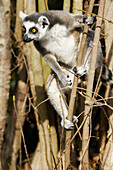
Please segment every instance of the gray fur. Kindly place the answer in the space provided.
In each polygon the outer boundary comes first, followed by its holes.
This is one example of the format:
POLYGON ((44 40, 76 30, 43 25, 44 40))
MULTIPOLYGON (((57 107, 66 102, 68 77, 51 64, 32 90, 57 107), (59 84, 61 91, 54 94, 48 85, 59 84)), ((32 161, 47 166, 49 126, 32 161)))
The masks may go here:
POLYGON ((24 21, 28 21, 32 22, 37 23, 37 21, 40 16, 44 16, 47 17, 50 22, 50 25, 51 27, 55 25, 56 24, 64 25, 71 29, 74 29, 72 28, 74 25, 75 22, 77 26, 77 23, 80 27, 83 23, 83 21, 85 16, 83 15, 78 15, 80 14, 74 15, 69 13, 69 12, 62 11, 58 11, 50 10, 52 11, 48 11, 43 13, 34 13, 25 17, 24 21))
MULTIPOLYGON (((73 68, 78 73, 80 78, 85 78, 85 80, 87 79, 89 71, 89 65, 91 57, 91 53, 86 64, 85 68, 84 69, 83 65, 92 48, 93 44, 93 42, 94 34, 92 30, 89 30, 88 35, 87 41, 85 49, 83 58, 82 65, 80 68, 76 68, 76 63, 78 56, 82 34, 84 23, 84 22, 86 18, 84 15, 77 15, 62 11, 46 11, 48 12, 40 13, 36 13, 29 15, 23 14, 25 13, 20 12, 20 17, 23 21, 23 25, 26 30, 23 38, 25 42, 29 42, 33 40, 34 44, 36 48, 41 54, 45 60, 46 61, 47 61, 53 71, 55 75, 48 83, 47 86, 47 93, 49 97, 51 102, 56 110, 58 112, 62 119, 61 124, 63 127, 63 124, 66 129, 72 129, 74 125, 73 123, 68 120, 67 121, 68 111, 64 101, 62 97, 62 96, 63 95, 65 99, 65 93, 72 88, 73 81, 74 75, 61 67, 69 68, 71 72, 73 72, 73 68), (63 94, 61 95, 56 82, 56 81, 57 80, 63 94), (38 31, 36 33, 32 33, 32 27, 37 29, 38 31)), ((101 66, 103 62, 103 57, 100 43, 99 42, 97 62, 96 66, 100 69, 101 66)), ((92 23, 92 20, 90 16, 89 21, 87 17, 87 22, 88 24, 92 23)), ((109 72, 108 77, 112 78, 111 77, 111 74, 109 72)), ((51 74, 48 79, 49 80, 51 74)), ((74 119, 75 121, 75 116, 74 119)))

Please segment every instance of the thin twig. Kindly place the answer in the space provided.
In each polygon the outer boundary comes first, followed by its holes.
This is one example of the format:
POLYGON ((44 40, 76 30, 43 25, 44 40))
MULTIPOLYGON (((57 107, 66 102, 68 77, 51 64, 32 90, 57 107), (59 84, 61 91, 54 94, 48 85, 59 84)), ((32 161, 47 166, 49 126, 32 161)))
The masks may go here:
POLYGON ((61 158, 61 156, 62 150, 61 152, 62 148, 61 150, 62 144, 62 142, 64 130, 65 121, 64 112, 61 99, 61 96, 59 96, 61 105, 61 107, 63 115, 63 124, 62 131, 60 139, 60 150, 61 164, 63 170, 62 156, 61 158))
POLYGON ((88 141, 83 152, 80 162, 80 170, 81 170, 82 162, 85 154, 88 148, 91 137, 92 131, 92 116, 93 104, 91 107, 90 120, 90 132, 88 141))
POLYGON ((55 158, 52 147, 51 136, 50 126, 48 125, 49 136, 50 148, 52 156, 54 162, 55 168, 54 169, 56 168, 56 170, 58 169, 56 167, 57 167, 56 164, 57 166, 55 158))
POLYGON ((23 140, 25 151, 26 155, 29 165, 30 169, 32 170, 29 157, 27 150, 26 143, 25 144, 25 139, 22 127, 19 119, 16 107, 15 98, 15 96, 13 96, 13 102, 14 108, 17 118, 17 119, 19 123, 20 128, 23 140))
POLYGON ((85 13, 89 13, 87 14, 93 15, 97 17, 102 18, 104 20, 108 21, 108 22, 113 24, 113 21, 109 20, 108 19, 101 16, 87 11, 80 9, 74 8, 75 10, 84 12, 85 13))
POLYGON ((47 12, 49 10, 47 0, 44 0, 45 8, 47 12))
POLYGON ((99 75, 96 86, 93 97, 94 99, 96 96, 96 95, 98 92, 100 88, 100 85, 103 83, 99 84, 102 72, 102 65, 100 71, 99 75), (99 88, 98 89, 98 87, 99 87, 99 88))

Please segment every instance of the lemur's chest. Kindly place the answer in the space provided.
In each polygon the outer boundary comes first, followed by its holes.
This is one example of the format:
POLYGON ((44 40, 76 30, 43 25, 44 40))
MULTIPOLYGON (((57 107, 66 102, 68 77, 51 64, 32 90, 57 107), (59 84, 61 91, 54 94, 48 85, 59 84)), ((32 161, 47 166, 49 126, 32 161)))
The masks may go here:
POLYGON ((79 44, 77 40, 76 39, 74 34, 70 34, 66 31, 65 27, 61 26, 63 27, 58 28, 56 27, 54 31, 48 39, 42 42, 41 41, 41 46, 51 53, 56 57, 57 61, 59 61, 68 65, 73 66, 73 63, 76 62, 78 51, 79 49, 78 48, 79 44))

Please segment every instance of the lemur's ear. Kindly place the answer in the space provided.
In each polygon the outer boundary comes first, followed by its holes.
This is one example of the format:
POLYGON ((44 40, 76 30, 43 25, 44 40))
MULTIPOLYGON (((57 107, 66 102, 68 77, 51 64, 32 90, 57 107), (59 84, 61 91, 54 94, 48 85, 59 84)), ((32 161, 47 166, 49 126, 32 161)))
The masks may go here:
POLYGON ((24 19, 27 15, 21 11, 19 11, 19 16, 23 21, 24 19))
POLYGON ((42 17, 39 17, 38 21, 41 26, 43 26, 44 29, 45 27, 45 25, 50 25, 48 18, 44 16, 40 16, 42 17))

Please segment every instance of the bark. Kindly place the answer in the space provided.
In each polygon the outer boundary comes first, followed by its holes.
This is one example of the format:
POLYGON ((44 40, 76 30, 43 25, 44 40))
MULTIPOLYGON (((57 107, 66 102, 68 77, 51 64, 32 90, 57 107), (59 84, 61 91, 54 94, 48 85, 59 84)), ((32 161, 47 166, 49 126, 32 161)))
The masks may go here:
POLYGON ((82 0, 73 0, 72 8, 72 12, 75 14, 82 14, 82 11, 78 11, 75 9, 82 9, 83 5, 83 4, 82 0))
POLYGON ((4 132, 6 119, 7 107, 9 95, 10 81, 10 61, 11 57, 10 48, 10 14, 10 1, 6 0, 1 0, 0 3, 0 169, 2 169, 1 164, 1 151, 3 139, 4 132))
MULTIPOLYGON (((69 120, 73 120, 72 119, 74 108, 74 106, 76 98, 77 88, 76 88, 78 84, 78 80, 77 77, 74 77, 73 87, 72 89, 70 101, 69 105, 68 118, 69 120)), ((71 138, 71 133, 72 132, 68 131, 66 133, 66 141, 67 145, 66 143, 67 148, 65 154, 65 165, 67 169, 70 165, 70 146, 69 142, 71 138), (67 142, 68 140, 68 144, 67 142)), ((82 60, 82 58, 86 42, 87 36, 87 34, 83 34, 83 35, 80 48, 79 53, 77 64, 78 67, 81 66, 82 60)), ((90 3, 89 8, 89 12, 92 12, 93 8, 94 0, 92 0, 90 3)), ((86 25, 85 24, 84 31, 82 31, 86 33, 88 32, 88 28, 90 28, 86 25)), ((89 14, 88 16, 90 16, 89 14)))
MULTIPOLYGON (((27 59, 29 67, 29 75, 31 88, 32 94, 34 101, 34 106, 35 106, 41 102, 45 99, 45 94, 43 86, 43 82, 41 62, 40 56, 33 45, 33 44, 29 43, 31 44, 27 44, 26 47, 27 51, 24 53, 27 55, 27 59)), ((39 139, 41 144, 40 147, 40 152, 41 160, 40 165, 43 170, 46 166, 46 169, 51 169, 52 165, 51 164, 51 156, 50 149, 49 136, 48 127, 49 123, 47 113, 47 108, 46 104, 42 104, 35 112, 35 114, 39 131, 39 139), (39 124, 39 120, 40 118, 40 122, 39 124), (38 117, 39 115, 39 119, 38 117)))
MULTIPOLYGON (((26 44, 25 51, 25 55, 26 53, 29 69, 29 74, 31 89, 34 100, 34 106, 36 106, 36 105, 44 100, 46 96, 45 94, 44 85, 43 73, 42 66, 41 57, 40 55, 35 48, 32 43, 28 43, 30 44, 26 44)), ((45 102, 44 104, 39 106, 37 110, 36 108, 35 114, 39 131, 40 149, 40 167, 42 170, 45 169, 52 169, 52 156, 50 150, 51 150, 50 145, 50 141, 48 127, 49 123, 47 111, 47 106, 45 102)), ((27 7, 25 12, 29 14, 35 12, 35 1, 26 1, 26 7, 27 7)))
MULTIPOLYGON (((50 137, 50 144, 52 155, 52 159, 54 156, 54 158, 57 163, 57 158, 58 146, 57 135, 55 125, 55 120, 54 111, 49 102, 48 101, 47 106, 46 104, 49 119, 50 127, 49 135, 50 137)), ((38 57, 41 57, 41 62, 40 60, 41 64, 40 62, 42 69, 43 83, 44 87, 47 80, 49 73, 50 75, 51 70, 47 62, 45 62, 45 60, 40 56, 38 57)), ((38 1, 38 8, 39 12, 43 12, 48 9, 48 7, 47 0, 44 0, 44 2, 42 1, 38 1)), ((54 161, 53 158, 52 161, 54 162, 52 162, 55 167, 54 161)), ((34 158, 36 161, 35 157, 34 158)))
MULTIPOLYGON (((16 102, 15 100, 17 112, 18 114, 16 118, 15 126, 12 128, 15 128, 13 143, 13 150, 11 162, 11 167, 15 170, 17 169, 17 160, 19 156, 18 153, 20 153, 21 145, 21 139, 20 126, 18 121, 18 117, 20 122, 22 127, 23 127, 24 121, 26 116, 25 115, 26 101, 27 87, 26 80, 27 78, 25 65, 26 64, 22 63, 19 68, 18 71, 18 82, 16 92, 15 94, 16 98, 16 102)), ((22 40, 22 35, 21 26, 22 22, 19 18, 18 14, 21 9, 23 12, 24 6, 24 1, 22 0, 17 0, 16 7, 16 18, 15 33, 17 42, 23 41, 22 40)), ((20 48, 18 57, 22 57, 22 53, 20 48)), ((20 161, 21 163, 21 160, 20 161)))
MULTIPOLYGON (((107 115, 109 115, 109 124, 108 137, 108 141, 105 147, 104 154, 103 152, 103 157, 101 157, 101 164, 102 162, 101 168, 104 169, 113 169, 113 141, 112 143, 113 139, 113 118, 112 113, 113 111, 108 108, 106 109, 107 111, 107 115)), ((108 104, 113 107, 113 99, 111 100, 110 101, 109 99, 108 104)), ((112 96, 113 96, 113 88, 110 92, 109 97, 112 96)))
MULTIPOLYGON (((42 65, 43 73, 44 83, 44 85, 47 80, 48 76, 51 71, 51 70, 47 62, 41 57, 42 65)), ((41 13, 46 11, 48 7, 47 2, 47 0, 42 0, 44 1, 40 0, 38 2, 38 12, 40 12, 41 13), (44 4, 44 2, 45 2, 45 3, 44 4)))
MULTIPOLYGON (((17 169, 17 160, 18 158, 21 159, 19 153, 20 153, 21 147, 21 142, 20 123, 22 128, 23 127, 26 116, 25 109, 26 111, 26 98, 27 90, 26 77, 27 79, 26 74, 26 69, 24 63, 22 63, 18 71, 18 78, 19 78, 17 87, 16 96, 15 94, 16 98, 16 102, 15 100, 17 113, 15 127, 12 128, 15 128, 13 143, 13 149, 11 163, 11 167, 15 170, 17 169), (19 122, 18 120, 19 118, 19 122)), ((20 167, 21 165, 21 160, 20 161, 20 167)))
POLYGON ((100 139, 99 144, 100 142, 99 146, 99 150, 102 152, 100 152, 100 156, 101 160, 102 160, 105 147, 106 142, 106 138, 107 132, 106 134, 107 126, 107 121, 105 113, 103 110, 104 109, 106 108, 104 108, 100 110, 100 124, 99 133, 100 139))
POLYGON ((71 12, 70 11, 70 7, 71 3, 70 0, 64 0, 63 9, 65 11, 71 12))
MULTIPOLYGON (((5 133, 5 139, 3 144, 2 155, 2 165, 5 170, 9 169, 9 164, 11 164, 11 167, 15 170, 17 169, 17 160, 19 156, 18 154, 21 147, 21 138, 20 127, 17 118, 15 114, 15 110, 13 106, 12 105, 10 112, 10 114, 8 120, 8 124, 5 133)), ((16 93, 16 107, 18 114, 18 118, 21 123, 21 125, 22 127, 25 119, 25 105, 26 89, 26 83, 24 81, 24 77, 26 81, 26 74, 23 74, 26 72, 23 67, 24 64, 23 63, 19 69, 19 70, 21 73, 19 75, 18 87, 16 93)))
POLYGON ((38 143, 37 147, 34 154, 31 166, 32 168, 32 170, 38 169, 36 170, 41 170, 40 161, 41 161, 40 154, 40 144, 38 143))
POLYGON ((24 9, 24 0, 17 0, 16 5, 16 18, 15 31, 16 37, 18 42, 21 41, 22 41, 22 29, 21 28, 22 22, 19 17, 19 11, 23 11, 24 9))
MULTIPOLYGON (((90 65, 90 69, 88 70, 90 70, 88 78, 87 88, 87 92, 86 92, 88 96, 86 96, 86 101, 91 104, 91 99, 92 95, 93 85, 95 70, 97 56, 98 46, 100 35, 102 20, 97 18, 96 29, 95 31, 94 40, 92 54, 90 65)), ((89 134, 90 119, 88 115, 93 113, 90 113, 91 109, 91 106, 87 104, 85 106, 85 110, 84 117, 88 116, 88 117, 84 125, 83 130, 83 135, 82 150, 83 154, 82 158, 84 158, 80 161, 82 161, 82 168, 90 169, 89 168, 89 154, 88 149, 90 137, 89 134)), ((106 1, 102 0, 100 2, 99 8, 98 15, 103 16, 105 2, 106 1)))
MULTIPOLYGON (((48 101, 47 106, 48 114, 49 118, 50 128, 49 134, 50 138, 50 143, 52 158, 52 163, 55 168, 55 163, 57 163, 58 158, 57 160, 58 154, 57 156, 58 152, 58 145, 57 134, 55 124, 55 115, 54 110, 50 103, 48 101)), ((41 57, 42 64, 42 68, 44 83, 43 81, 44 85, 44 87, 47 81, 47 79, 51 71, 51 68, 50 68, 48 63, 41 57)), ((39 12, 42 12, 40 11, 44 12, 46 8, 47 11, 48 9, 48 7, 47 0, 44 0, 45 4, 44 2, 44 5, 42 9, 39 5, 39 12)), ((45 88, 46 90, 46 87, 45 88)))
MULTIPOLYGON (((109 120, 108 120, 110 123, 108 133, 111 134, 109 139, 105 147, 105 149, 103 155, 102 162, 102 166, 100 166, 104 169, 113 169, 113 145, 111 141, 113 141, 113 128, 110 126, 113 125, 113 121, 112 112, 110 109, 106 108, 107 115, 109 116, 109 120)), ((105 23, 105 34, 108 34, 108 36, 105 40, 106 53, 106 57, 107 65, 109 68, 109 69, 113 70, 113 36, 112 38, 113 32, 113 24, 106 22, 105 23)), ((109 0, 107 0, 105 4, 105 8, 104 17, 108 19, 108 20, 112 20, 113 22, 113 10, 112 12, 113 5, 113 1, 109 0)), ((106 88, 105 97, 108 97, 113 96, 113 90, 111 90, 109 86, 106 88)), ((113 100, 108 100, 108 104, 113 107, 113 100)))
MULTIPOLYGON (((109 66, 110 62, 113 57, 113 37, 112 39, 113 31, 113 24, 106 21, 105 22, 105 26, 104 31, 105 29, 105 34, 108 34, 108 36, 107 38, 105 38, 106 55, 106 59, 108 67, 109 66)), ((108 19, 109 20, 113 21, 113 10, 111 10, 113 7, 113 1, 109 0, 106 0, 105 8, 104 17, 108 19)))
POLYGON ((38 11, 41 13, 46 11, 47 10, 45 4, 46 0, 41 1, 43 0, 38 0, 38 11))
POLYGON ((13 111, 13 114, 12 112, 10 116, 9 114, 8 121, 8 125, 5 131, 5 138, 3 143, 2 154, 2 168, 6 170, 9 170, 9 166, 11 163, 11 157, 12 149, 14 134, 15 123, 16 119, 15 117, 15 113, 13 111))

